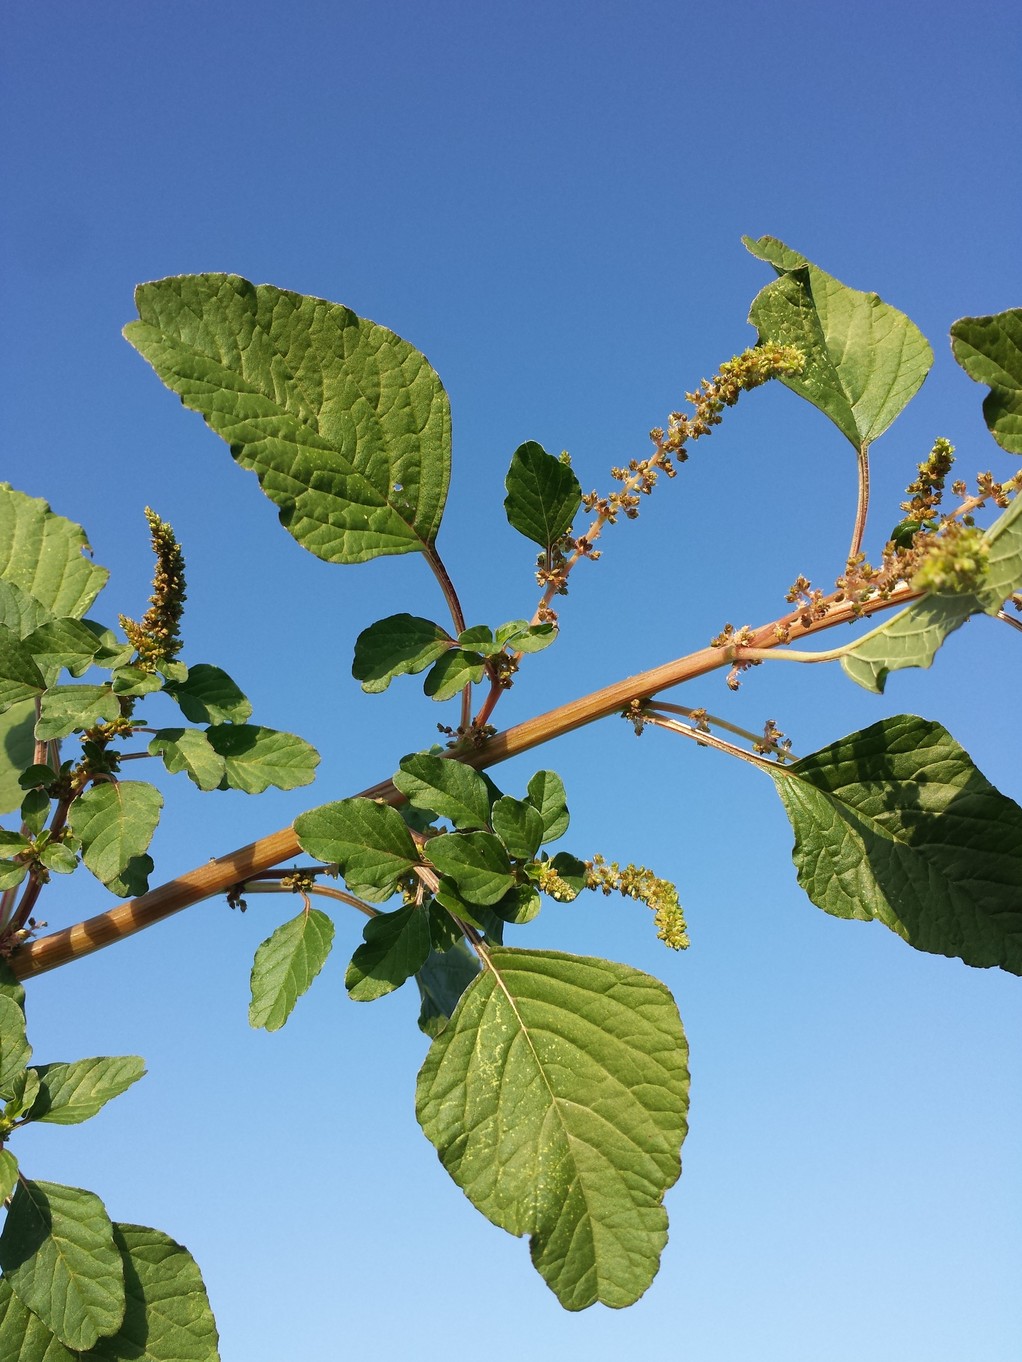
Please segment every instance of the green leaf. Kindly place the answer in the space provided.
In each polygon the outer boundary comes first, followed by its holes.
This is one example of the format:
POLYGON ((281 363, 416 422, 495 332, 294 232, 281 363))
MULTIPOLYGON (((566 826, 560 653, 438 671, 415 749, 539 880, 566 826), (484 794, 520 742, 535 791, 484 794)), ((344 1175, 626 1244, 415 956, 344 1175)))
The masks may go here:
POLYGON ((248 1017, 251 1027, 262 1027, 271 1032, 280 1029, 288 1019, 299 997, 307 991, 328 957, 334 938, 334 923, 328 915, 317 909, 302 910, 295 918, 281 925, 257 949, 251 974, 251 1000, 248 1017))
POLYGON ((110 887, 128 869, 134 858, 141 857, 148 847, 158 822, 163 803, 162 797, 155 787, 145 782, 117 781, 91 786, 72 804, 68 820, 74 835, 81 840, 84 862, 100 881, 110 887))
POLYGON ((530 801, 520 801, 509 796, 503 796, 494 803, 492 811, 492 825, 494 833, 501 839, 510 856, 520 859, 531 859, 537 852, 544 839, 545 828, 542 815, 530 801))
POLYGON ((6 1119, 12 1121, 22 1118, 34 1104, 40 1088, 40 1080, 37 1070, 31 1069, 24 1069, 13 1078, 7 1086, 8 1095, 3 1114, 6 1119))
POLYGON ((123 899, 131 899, 139 896, 147 891, 149 878, 154 868, 154 863, 151 857, 147 855, 132 856, 122 872, 106 882, 106 887, 116 896, 123 899))
POLYGON ((800 884, 816 906, 837 917, 880 921, 918 950, 962 959, 967 964, 1022 974, 1022 809, 991 786, 943 726, 906 714, 883 720, 789 766, 769 768, 796 835, 793 855, 800 884))
POLYGON ((419 862, 418 851, 400 814, 392 807, 364 798, 350 798, 325 805, 302 814, 294 821, 294 830, 302 849, 318 860, 328 863, 336 862, 351 891, 373 902, 383 902, 394 893, 400 880, 419 862))
POLYGON ((566 793, 563 783, 558 775, 551 771, 539 771, 530 780, 527 787, 529 799, 537 809, 542 817, 544 830, 543 844, 554 841, 564 835, 569 825, 569 815, 566 803, 566 793))
POLYGON ((481 682, 485 667, 484 658, 477 653, 452 647, 435 662, 424 683, 424 693, 437 701, 444 701, 458 694, 466 685, 481 682))
POLYGON ((105 1104, 125 1091, 146 1073, 144 1062, 138 1055, 88 1058, 68 1063, 55 1063, 36 1066, 40 1086, 38 1095, 29 1112, 29 1120, 60 1124, 78 1124, 93 1117, 105 1104))
POLYGON ((280 521, 302 545, 326 561, 348 563, 431 547, 441 520, 450 472, 450 412, 446 392, 425 357, 395 334, 338 305, 227 275, 209 274, 171 278, 140 286, 135 292, 140 321, 125 327, 125 336, 153 366, 160 378, 227 441, 238 464, 255 471, 266 495, 280 508, 280 521))
POLYGON ((569 529, 581 503, 581 486, 570 467, 545 451, 538 443, 530 441, 520 445, 513 455, 506 481, 507 496, 503 504, 511 527, 546 549, 569 529))
POLYGON ((23 881, 28 872, 28 867, 27 863, 8 860, 0 860, 0 891, 15 887, 23 881))
POLYGON ((489 906, 501 899, 514 883, 514 873, 504 847, 495 835, 485 832, 442 834, 432 838, 426 843, 425 854, 440 874, 450 878, 460 892, 470 903, 489 906))
POLYGON ((209 746, 225 761, 225 779, 230 787, 252 794, 261 793, 271 786, 287 790, 310 784, 314 778, 320 756, 312 746, 297 736, 254 725, 233 724, 213 726, 206 730, 209 746))
MULTIPOLYGON (((0 957, 0 997, 6 997, 12 999, 23 1011, 25 1000, 25 991, 24 987, 13 973, 7 961, 0 957)), ((0 1024, 0 1035, 4 1028, 0 1024)))
POLYGON ((460 762, 428 753, 416 753, 404 758, 394 778, 395 787, 406 796, 412 806, 448 820, 461 830, 484 829, 488 827, 491 798, 488 784, 481 775, 460 762))
POLYGON ((51 798, 41 789, 30 789, 25 793, 21 807, 21 816, 22 824, 28 834, 33 837, 38 837, 45 826, 51 806, 51 798))
POLYGON ((33 763, 35 748, 34 730, 36 717, 34 700, 28 699, 10 707, 0 715, 0 814, 12 812, 20 807, 24 792, 20 784, 20 774, 33 763))
POLYGON ((418 1026, 423 1033, 435 1038, 446 1026, 466 988, 478 976, 480 969, 479 960, 459 935, 457 944, 445 951, 432 950, 415 977, 420 992, 421 1004, 418 1026))
POLYGON ((0 579, 0 625, 6 627, 20 639, 24 639, 36 628, 50 618, 50 614, 41 603, 13 583, 0 579))
POLYGON ((107 580, 108 572, 84 556, 91 550, 80 526, 52 512, 46 502, 13 490, 8 483, 0 483, 0 579, 13 585, 39 603, 49 617, 81 617, 93 602, 107 580))
POLYGON ((122 666, 115 669, 112 676, 112 690, 118 696, 132 697, 141 696, 159 691, 163 688, 163 676, 136 666, 122 666))
POLYGON ((407 614, 397 614, 376 622, 361 633, 356 641, 352 671, 354 678, 361 681, 364 693, 378 693, 384 691, 396 676, 421 672, 449 649, 452 641, 444 630, 430 621, 407 614))
POLYGON ((685 1134, 688 1082, 686 1045, 676 1005, 663 984, 625 965, 558 953, 495 948, 487 952, 488 968, 468 989, 445 1030, 432 1045, 418 1079, 417 1116, 447 1170, 477 1208, 494 1223, 515 1235, 530 1234, 532 1261, 566 1308, 578 1311, 598 1301, 624 1308, 642 1295, 654 1277, 667 1236, 663 1196, 680 1174, 680 1147, 685 1134))
POLYGON ((10 629, 0 625, 0 710, 4 710, 21 701, 42 694, 46 687, 46 681, 27 648, 10 629))
POLYGON ((251 716, 252 706, 244 694, 228 674, 216 666, 201 663, 189 668, 186 681, 167 681, 163 690, 177 702, 185 717, 192 722, 217 725, 225 723, 243 723, 251 716))
POLYGON ((346 972, 345 985, 350 997, 356 1001, 372 1001, 397 989, 410 977, 422 968, 431 950, 428 910, 417 904, 409 904, 391 913, 382 913, 368 920, 363 930, 364 944, 356 949, 346 972))
POLYGON ((51 872, 61 874, 71 874, 77 869, 78 861, 75 851, 68 845, 56 842, 51 842, 40 848, 38 854, 40 863, 51 872))
POLYGON ((188 1251, 160 1231, 114 1222, 113 1237, 123 1265, 126 1295, 124 1322, 114 1335, 100 1339, 88 1352, 68 1352, 17 1299, 6 1282, 0 1280, 0 1356, 21 1362, 219 1362, 217 1331, 199 1270, 188 1251))
POLYGON ((16 1157, 5 1148, 0 1147, 0 1202, 6 1202, 13 1193, 18 1179, 18 1163, 16 1157))
MULTIPOLYGON (((434 904, 463 923, 474 925, 482 931, 489 942, 502 943, 504 922, 491 907, 474 903, 462 895, 452 879, 441 876, 434 897, 434 904)), ((438 945, 437 932, 435 927, 432 933, 434 945, 438 945)), ((454 926, 460 930, 458 922, 452 922, 454 926)))
POLYGON ((226 767, 225 759, 213 749, 205 732, 195 729, 170 728, 157 730, 148 747, 149 754, 161 756, 167 771, 173 774, 184 771, 199 788, 206 791, 216 789, 225 775, 226 767))
POLYGON ((1014 308, 995 315, 962 318, 951 326, 952 350, 957 361, 976 382, 987 385, 991 390, 983 402, 983 412, 988 428, 996 441, 1009 453, 1022 454, 1022 309, 1014 308))
POLYGON ((0 1096, 9 1097, 12 1091, 11 1084, 17 1076, 24 1071, 32 1056, 32 1048, 27 1039, 24 1013, 18 999, 3 991, 0 995, 0 1096))
POLYGON ((81 1189, 21 1178, 15 1192, 0 1240, 0 1267, 15 1296, 70 1350, 88 1350, 100 1337, 114 1333, 121 1326, 125 1311, 124 1271, 120 1254, 114 1242, 112 1225, 99 1197, 81 1189))
POLYGON ((1022 586, 1022 496, 1017 496, 984 534, 983 539, 989 546, 982 589, 976 593, 954 594, 929 593, 859 639, 842 654, 841 665, 850 678, 866 689, 878 693, 883 692, 888 672, 907 667, 928 668, 945 639, 971 616, 978 613, 997 614, 1010 594, 1022 586))
POLYGON ((76 731, 89 729, 101 723, 117 719, 121 714, 119 702, 109 686, 86 684, 53 685, 41 699, 39 719, 35 729, 37 740, 42 741, 65 737, 76 731))
POLYGON ((919 389, 933 361, 932 350, 922 333, 903 313, 882 302, 876 294, 851 289, 769 236, 755 242, 747 237, 742 240, 753 255, 772 264, 781 276, 762 290, 753 303, 748 320, 758 328, 760 342, 797 346, 807 357, 802 372, 782 378, 783 383, 825 413, 858 450, 874 441, 887 429, 919 389))
POLYGON ((528 884, 515 884, 507 894, 493 906, 493 912, 508 924, 523 925, 535 919, 541 911, 542 903, 541 896, 533 886, 528 884))
POLYGON ((76 675, 80 675, 89 667, 102 644, 94 630, 80 620, 72 618, 48 620, 32 630, 23 641, 50 684, 64 667, 76 675))

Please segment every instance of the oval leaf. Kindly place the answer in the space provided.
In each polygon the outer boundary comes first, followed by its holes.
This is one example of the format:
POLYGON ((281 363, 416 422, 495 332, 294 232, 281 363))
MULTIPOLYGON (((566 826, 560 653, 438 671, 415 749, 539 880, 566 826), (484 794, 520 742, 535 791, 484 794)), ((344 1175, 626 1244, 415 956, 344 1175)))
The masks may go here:
POLYGON ((488 826, 491 799, 489 786, 483 776, 461 763, 429 753, 416 753, 404 758, 394 778, 395 787, 403 793, 414 808, 430 812, 453 823, 456 828, 464 830, 481 830, 488 826))
POLYGON ((482 1213, 512 1235, 530 1234, 532 1261, 565 1307, 576 1311, 599 1301, 614 1307, 628 1306, 646 1290, 655 1275, 668 1230, 662 1197, 680 1174, 680 1149, 686 1130, 688 1080, 686 1043, 675 1003, 663 984, 623 964, 557 953, 496 948, 487 953, 487 968, 469 987, 445 1029, 431 1047, 418 1079, 417 1116, 448 1172, 482 1213))
POLYGON ((20 1179, 0 1239, 0 1267, 15 1296, 70 1350, 88 1350, 102 1336, 113 1334, 121 1325, 125 1311, 124 1267, 113 1237, 113 1227, 100 1199, 91 1192, 51 1183, 20 1179))
POLYGON ((280 520, 297 541, 323 560, 346 563, 427 548, 435 540, 445 501, 450 471, 450 415, 447 394, 425 357, 389 330, 360 318, 343 306, 221 273, 170 278, 139 286, 135 294, 140 320, 125 327, 125 336, 152 365, 163 382, 228 442, 237 463, 256 472, 265 494, 280 508, 280 520))
POLYGON ((294 831, 304 851, 325 863, 335 862, 351 889, 374 902, 383 902, 394 893, 401 878, 409 873, 419 860, 417 849, 400 814, 392 807, 364 798, 357 797, 334 802, 309 811, 295 819, 294 831))
POLYGON ((91 786, 72 804, 68 821, 75 836, 81 840, 83 861, 102 883, 112 885, 142 857, 150 842, 158 822, 163 803, 162 797, 155 787, 145 782, 117 781, 91 786))
POLYGON ((506 480, 507 495, 504 504, 508 520, 512 527, 543 548, 549 547, 568 530, 581 503, 581 486, 570 467, 545 451, 540 444, 530 441, 522 444, 514 453, 506 480))
POLYGON ((391 913, 382 913, 370 919, 363 930, 364 944, 355 951, 346 973, 345 985, 350 997, 356 1001, 371 1001, 395 990, 422 967, 430 953, 431 943, 428 913, 421 905, 409 904, 391 913))
POLYGON ((29 1120, 61 1124, 76 1124, 91 1118, 108 1102, 124 1092, 146 1073, 144 1062, 138 1055, 88 1058, 68 1063, 54 1063, 35 1067, 40 1082, 38 1094, 28 1113, 29 1120))
POLYGON ((319 755, 312 746, 297 736, 255 725, 237 724, 215 725, 206 730, 206 738, 214 753, 223 759, 225 766, 224 781, 232 788, 251 794, 261 793, 270 787, 288 790, 309 784, 314 780, 319 755))
POLYGON ((251 975, 251 1001, 248 1014, 250 1026, 276 1031, 285 1024, 299 997, 307 991, 328 957, 334 937, 334 923, 328 915, 317 909, 299 912, 295 918, 277 928, 257 949, 251 975))

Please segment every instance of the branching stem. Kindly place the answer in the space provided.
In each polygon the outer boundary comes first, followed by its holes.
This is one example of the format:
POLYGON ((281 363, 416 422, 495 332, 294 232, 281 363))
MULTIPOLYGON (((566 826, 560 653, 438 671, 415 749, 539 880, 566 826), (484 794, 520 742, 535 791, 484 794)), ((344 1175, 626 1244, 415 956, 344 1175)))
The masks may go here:
MULTIPOLYGON (((217 857, 134 900, 45 937, 24 944, 11 956, 10 965, 18 977, 27 978, 51 970, 150 926, 175 913, 301 854, 301 849, 291 826, 221 857, 217 857)), ((485 769, 547 743, 554 738, 621 711, 634 700, 645 700, 661 691, 732 665, 734 649, 711 646, 593 692, 491 737, 482 747, 458 751, 452 757, 475 769, 485 769)), ((922 594, 906 584, 885 597, 862 603, 833 600, 826 617, 803 624, 797 611, 748 632, 750 649, 771 655, 780 635, 795 640, 867 616, 907 604, 922 594)), ((389 779, 362 792, 362 796, 399 805, 404 799, 389 779)))

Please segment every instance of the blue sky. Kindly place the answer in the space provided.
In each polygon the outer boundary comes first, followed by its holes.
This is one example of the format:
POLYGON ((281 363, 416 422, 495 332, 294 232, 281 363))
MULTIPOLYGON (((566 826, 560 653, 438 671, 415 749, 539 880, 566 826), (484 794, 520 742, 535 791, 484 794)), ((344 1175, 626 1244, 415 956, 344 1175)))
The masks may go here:
MULTIPOLYGON (((312 794, 205 797, 172 781, 155 852, 160 880, 284 824, 306 807, 371 785, 451 719, 410 683, 367 698, 349 678, 353 637, 376 617, 440 610, 435 584, 413 556, 344 569, 314 561, 281 532, 257 485, 120 338, 139 280, 216 269, 334 299, 392 328, 426 352, 452 396, 455 475, 439 545, 474 623, 529 614, 535 597, 529 548, 503 521, 503 479, 512 450, 526 438, 571 454, 583 485, 607 487, 607 468, 647 451, 646 434, 722 361, 752 341, 747 306, 771 273, 740 246, 742 233, 777 235, 849 284, 878 292, 921 326, 937 355, 923 392, 875 450, 870 552, 882 545, 906 483, 938 434, 958 446, 962 476, 1017 467, 985 434, 978 390, 952 361, 945 336, 954 318, 1019 305, 1019 198, 1011 151, 1019 117, 1020 26, 1003 5, 820 5, 311 3, 52 3, 7 7, 1 20, 3 125, 3 477, 82 523, 113 578, 97 614, 140 613, 148 594, 147 503, 176 526, 190 564, 186 659, 224 664, 253 698, 256 721, 302 733, 324 756, 312 794)), ((518 795, 538 764, 562 772, 572 812, 571 849, 644 862, 677 881, 694 944, 681 958, 664 953, 641 909, 611 902, 546 909, 528 942, 620 959, 664 977, 677 996, 693 1049, 692 1127, 661 1274, 636 1308, 565 1315, 529 1265, 527 1247, 484 1222, 449 1181, 412 1119, 413 1080, 425 1050, 411 996, 351 1004, 341 979, 361 926, 341 919, 335 957, 281 1034, 246 1028, 251 952, 293 905, 264 896, 242 917, 215 901, 32 985, 28 1014, 39 1059, 141 1052, 151 1075, 88 1127, 44 1130, 18 1154, 32 1175, 94 1188, 117 1218, 161 1226, 190 1246, 202 1266, 222 1331, 223 1362, 443 1355, 482 1344, 493 1361, 670 1353, 691 1362, 1011 1362, 1019 1357, 1018 981, 911 951, 884 929, 832 921, 810 906, 793 879, 788 825, 767 781, 744 765, 611 720, 497 774, 518 795)), ((607 534, 602 562, 575 575, 557 648, 533 659, 498 713, 504 725, 703 644, 724 624, 771 620, 798 572, 827 585, 841 568, 854 508, 854 459, 825 419, 779 387, 750 395, 633 524, 607 534)), ((800 755, 883 716, 908 710, 945 723, 995 784, 1019 798, 1018 635, 983 619, 953 637, 930 672, 898 674, 879 699, 824 669, 758 668, 736 698, 714 677, 674 697, 756 727, 775 717, 800 755)), ((53 927, 107 907, 104 890, 76 882, 40 905, 53 927)))

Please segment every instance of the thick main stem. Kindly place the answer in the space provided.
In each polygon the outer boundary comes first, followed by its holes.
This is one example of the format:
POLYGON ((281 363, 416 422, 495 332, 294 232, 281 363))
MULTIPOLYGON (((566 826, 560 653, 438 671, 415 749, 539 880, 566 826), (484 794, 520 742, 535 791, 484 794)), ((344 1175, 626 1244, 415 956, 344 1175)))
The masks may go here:
MULTIPOLYGON (((9 964, 17 976, 24 979, 53 969, 135 933, 209 897, 224 893, 235 885, 303 853, 292 828, 288 827, 221 857, 215 858, 134 900, 58 932, 25 944, 12 954, 9 964)), ((481 770, 522 754, 564 734, 625 709, 632 700, 645 700, 654 694, 732 664, 734 650, 710 646, 595 691, 489 738, 482 747, 452 754, 452 758, 481 770)), ((746 637, 749 649, 777 648, 781 634, 792 641, 908 602, 921 594, 907 585, 894 591, 889 597, 857 605, 849 601, 834 603, 826 617, 803 624, 797 612, 759 627, 746 637)), ((362 797, 398 804, 403 798, 389 779, 361 792, 362 797)))

